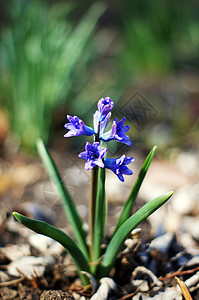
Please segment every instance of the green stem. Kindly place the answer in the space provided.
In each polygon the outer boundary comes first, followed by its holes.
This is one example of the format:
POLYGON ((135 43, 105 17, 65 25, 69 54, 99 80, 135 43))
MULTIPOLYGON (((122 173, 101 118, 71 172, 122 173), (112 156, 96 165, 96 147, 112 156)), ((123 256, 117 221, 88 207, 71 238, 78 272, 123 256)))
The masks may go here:
POLYGON ((105 194, 105 168, 99 168, 98 173, 97 196, 96 194, 96 207, 94 225, 93 247, 93 261, 94 263, 91 270, 94 275, 97 269, 97 261, 99 260, 101 253, 101 244, 104 238, 105 234, 105 230, 107 213, 107 206, 105 194))
MULTIPOLYGON (((97 166, 95 166, 91 171, 91 189, 90 208, 89 220, 90 236, 90 257, 91 263, 94 259, 94 230, 95 222, 96 206, 97 190, 98 184, 97 186, 98 180, 99 167, 97 166)), ((98 130, 94 137, 94 142, 100 142, 100 122, 98 122, 98 130)))
POLYGON ((91 241, 90 250, 90 258, 92 262, 93 260, 93 255, 94 251, 93 247, 94 243, 94 225, 95 221, 96 203, 97 191, 98 173, 98 169, 100 169, 96 166, 92 169, 91 180, 91 190, 90 207, 90 213, 89 218, 90 216, 90 243, 91 241))

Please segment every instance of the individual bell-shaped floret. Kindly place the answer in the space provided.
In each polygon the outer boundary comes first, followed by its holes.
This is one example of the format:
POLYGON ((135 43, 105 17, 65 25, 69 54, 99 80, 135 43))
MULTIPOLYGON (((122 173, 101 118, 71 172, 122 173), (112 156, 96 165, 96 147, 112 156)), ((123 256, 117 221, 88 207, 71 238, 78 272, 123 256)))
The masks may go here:
POLYGON ((100 148, 100 144, 99 142, 95 142, 92 144, 88 142, 87 142, 85 146, 85 151, 80 153, 79 156, 81 158, 86 160, 85 167, 86 170, 89 170, 96 166, 103 168, 104 168, 104 164, 103 159, 107 151, 107 148, 100 148))
POLYGON ((67 118, 70 123, 66 123, 64 126, 65 128, 69 130, 64 136, 65 137, 70 137, 82 135, 90 136, 96 133, 94 131, 91 127, 86 126, 83 121, 76 116, 73 117, 69 115, 67 115, 67 118))
POLYGON ((134 173, 126 166, 129 164, 133 161, 134 161, 134 158, 132 157, 127 157, 124 155, 122 155, 122 156, 116 159, 111 159, 105 158, 104 160, 105 168, 107 168, 113 171, 118 177, 122 182, 124 182, 124 178, 123 175, 131 175, 134 173))

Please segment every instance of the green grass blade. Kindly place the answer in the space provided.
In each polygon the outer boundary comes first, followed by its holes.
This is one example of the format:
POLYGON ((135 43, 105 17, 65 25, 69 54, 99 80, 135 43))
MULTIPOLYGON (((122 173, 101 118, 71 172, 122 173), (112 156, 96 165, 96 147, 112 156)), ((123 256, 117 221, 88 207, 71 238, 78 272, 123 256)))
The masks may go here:
POLYGON ((96 207, 94 225, 93 247, 93 261, 97 261, 99 259, 100 255, 100 249, 103 238, 104 238, 106 221, 106 207, 105 186, 105 168, 99 168, 98 173, 97 193, 96 202, 96 207))
POLYGON ((38 140, 37 145, 38 152, 49 176, 54 184, 56 186, 60 196, 65 212, 72 227, 76 238, 77 242, 85 256, 86 256, 88 259, 89 255, 88 247, 86 243, 86 233, 83 228, 83 224, 81 219, 77 211, 73 200, 62 180, 60 175, 53 161, 44 144, 42 140, 38 140))
POLYGON ((130 215, 134 204, 138 193, 146 174, 153 159, 156 151, 157 146, 154 146, 148 155, 141 169, 131 192, 124 206, 121 214, 118 220, 115 230, 116 233, 117 231, 122 224, 128 219, 130 215))
POLYGON ((16 212, 13 212, 14 217, 21 223, 27 227, 35 232, 49 237, 55 240, 65 247, 66 249, 70 254, 74 261, 82 279, 84 284, 88 283, 86 279, 80 272, 80 271, 84 271, 89 272, 89 269, 88 262, 86 258, 83 253, 77 245, 67 234, 53 226, 45 222, 32 219, 31 219, 20 214, 16 212))
POLYGON ((142 221, 155 211, 161 206, 172 196, 173 192, 169 192, 154 199, 147 203, 136 212, 124 222, 118 230, 113 236, 109 244, 103 257, 102 262, 98 269, 98 275, 101 279, 102 276, 108 276, 108 275, 111 270, 111 269, 115 262, 117 256, 122 247, 123 244, 125 240, 132 230, 142 221))

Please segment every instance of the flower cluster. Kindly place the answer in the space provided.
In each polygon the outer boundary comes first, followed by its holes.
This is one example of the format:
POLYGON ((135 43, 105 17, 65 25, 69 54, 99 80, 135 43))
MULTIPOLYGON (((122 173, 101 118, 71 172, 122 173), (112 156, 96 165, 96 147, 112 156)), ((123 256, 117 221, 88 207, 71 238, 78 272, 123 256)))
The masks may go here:
POLYGON ((131 146, 132 144, 129 138, 126 134, 130 128, 128 125, 124 125, 126 118, 124 117, 119 121, 115 118, 109 131, 105 132, 108 124, 111 117, 111 111, 115 103, 108 97, 99 99, 97 106, 98 109, 93 116, 93 128, 88 126, 80 119, 76 116, 73 117, 68 115, 67 118, 69 122, 64 125, 68 131, 63 137, 69 137, 83 135, 89 136, 94 135, 94 144, 87 142, 85 146, 85 151, 80 153, 79 157, 86 160, 85 169, 89 170, 96 166, 103 168, 107 168, 113 171, 118 177, 121 181, 125 181, 123 175, 131 175, 132 171, 126 166, 135 159, 132 157, 127 157, 124 155, 116 159, 105 158, 107 148, 101 148, 101 142, 108 142, 112 140, 115 140, 121 143, 131 146))

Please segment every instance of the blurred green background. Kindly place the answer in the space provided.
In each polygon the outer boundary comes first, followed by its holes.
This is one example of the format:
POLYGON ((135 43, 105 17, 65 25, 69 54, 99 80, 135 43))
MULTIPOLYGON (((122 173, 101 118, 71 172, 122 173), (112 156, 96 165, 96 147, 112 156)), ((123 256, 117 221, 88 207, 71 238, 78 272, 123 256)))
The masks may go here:
MULTIPOLYGON (((120 1, 62 1, 12 0, 0 3, 0 93, 1 113, 8 121, 9 133, 19 146, 29 150, 34 150, 36 138, 41 137, 47 142, 63 135, 65 131, 63 126, 66 121, 66 114, 82 116, 90 126, 91 115, 95 109, 94 105, 99 98, 109 96, 117 103, 114 114, 121 118, 123 113, 132 127, 130 134, 135 141, 143 141, 150 147, 154 144, 158 144, 164 150, 172 146, 197 148, 199 137, 199 124, 198 120, 199 110, 199 70, 199 21, 198 17, 199 6, 197 1, 160 1, 132 1, 128 0, 120 1)), ((3 126, 0 120, 0 131, 3 126)), ((4 134, 0 132, 0 138, 4 134)))

